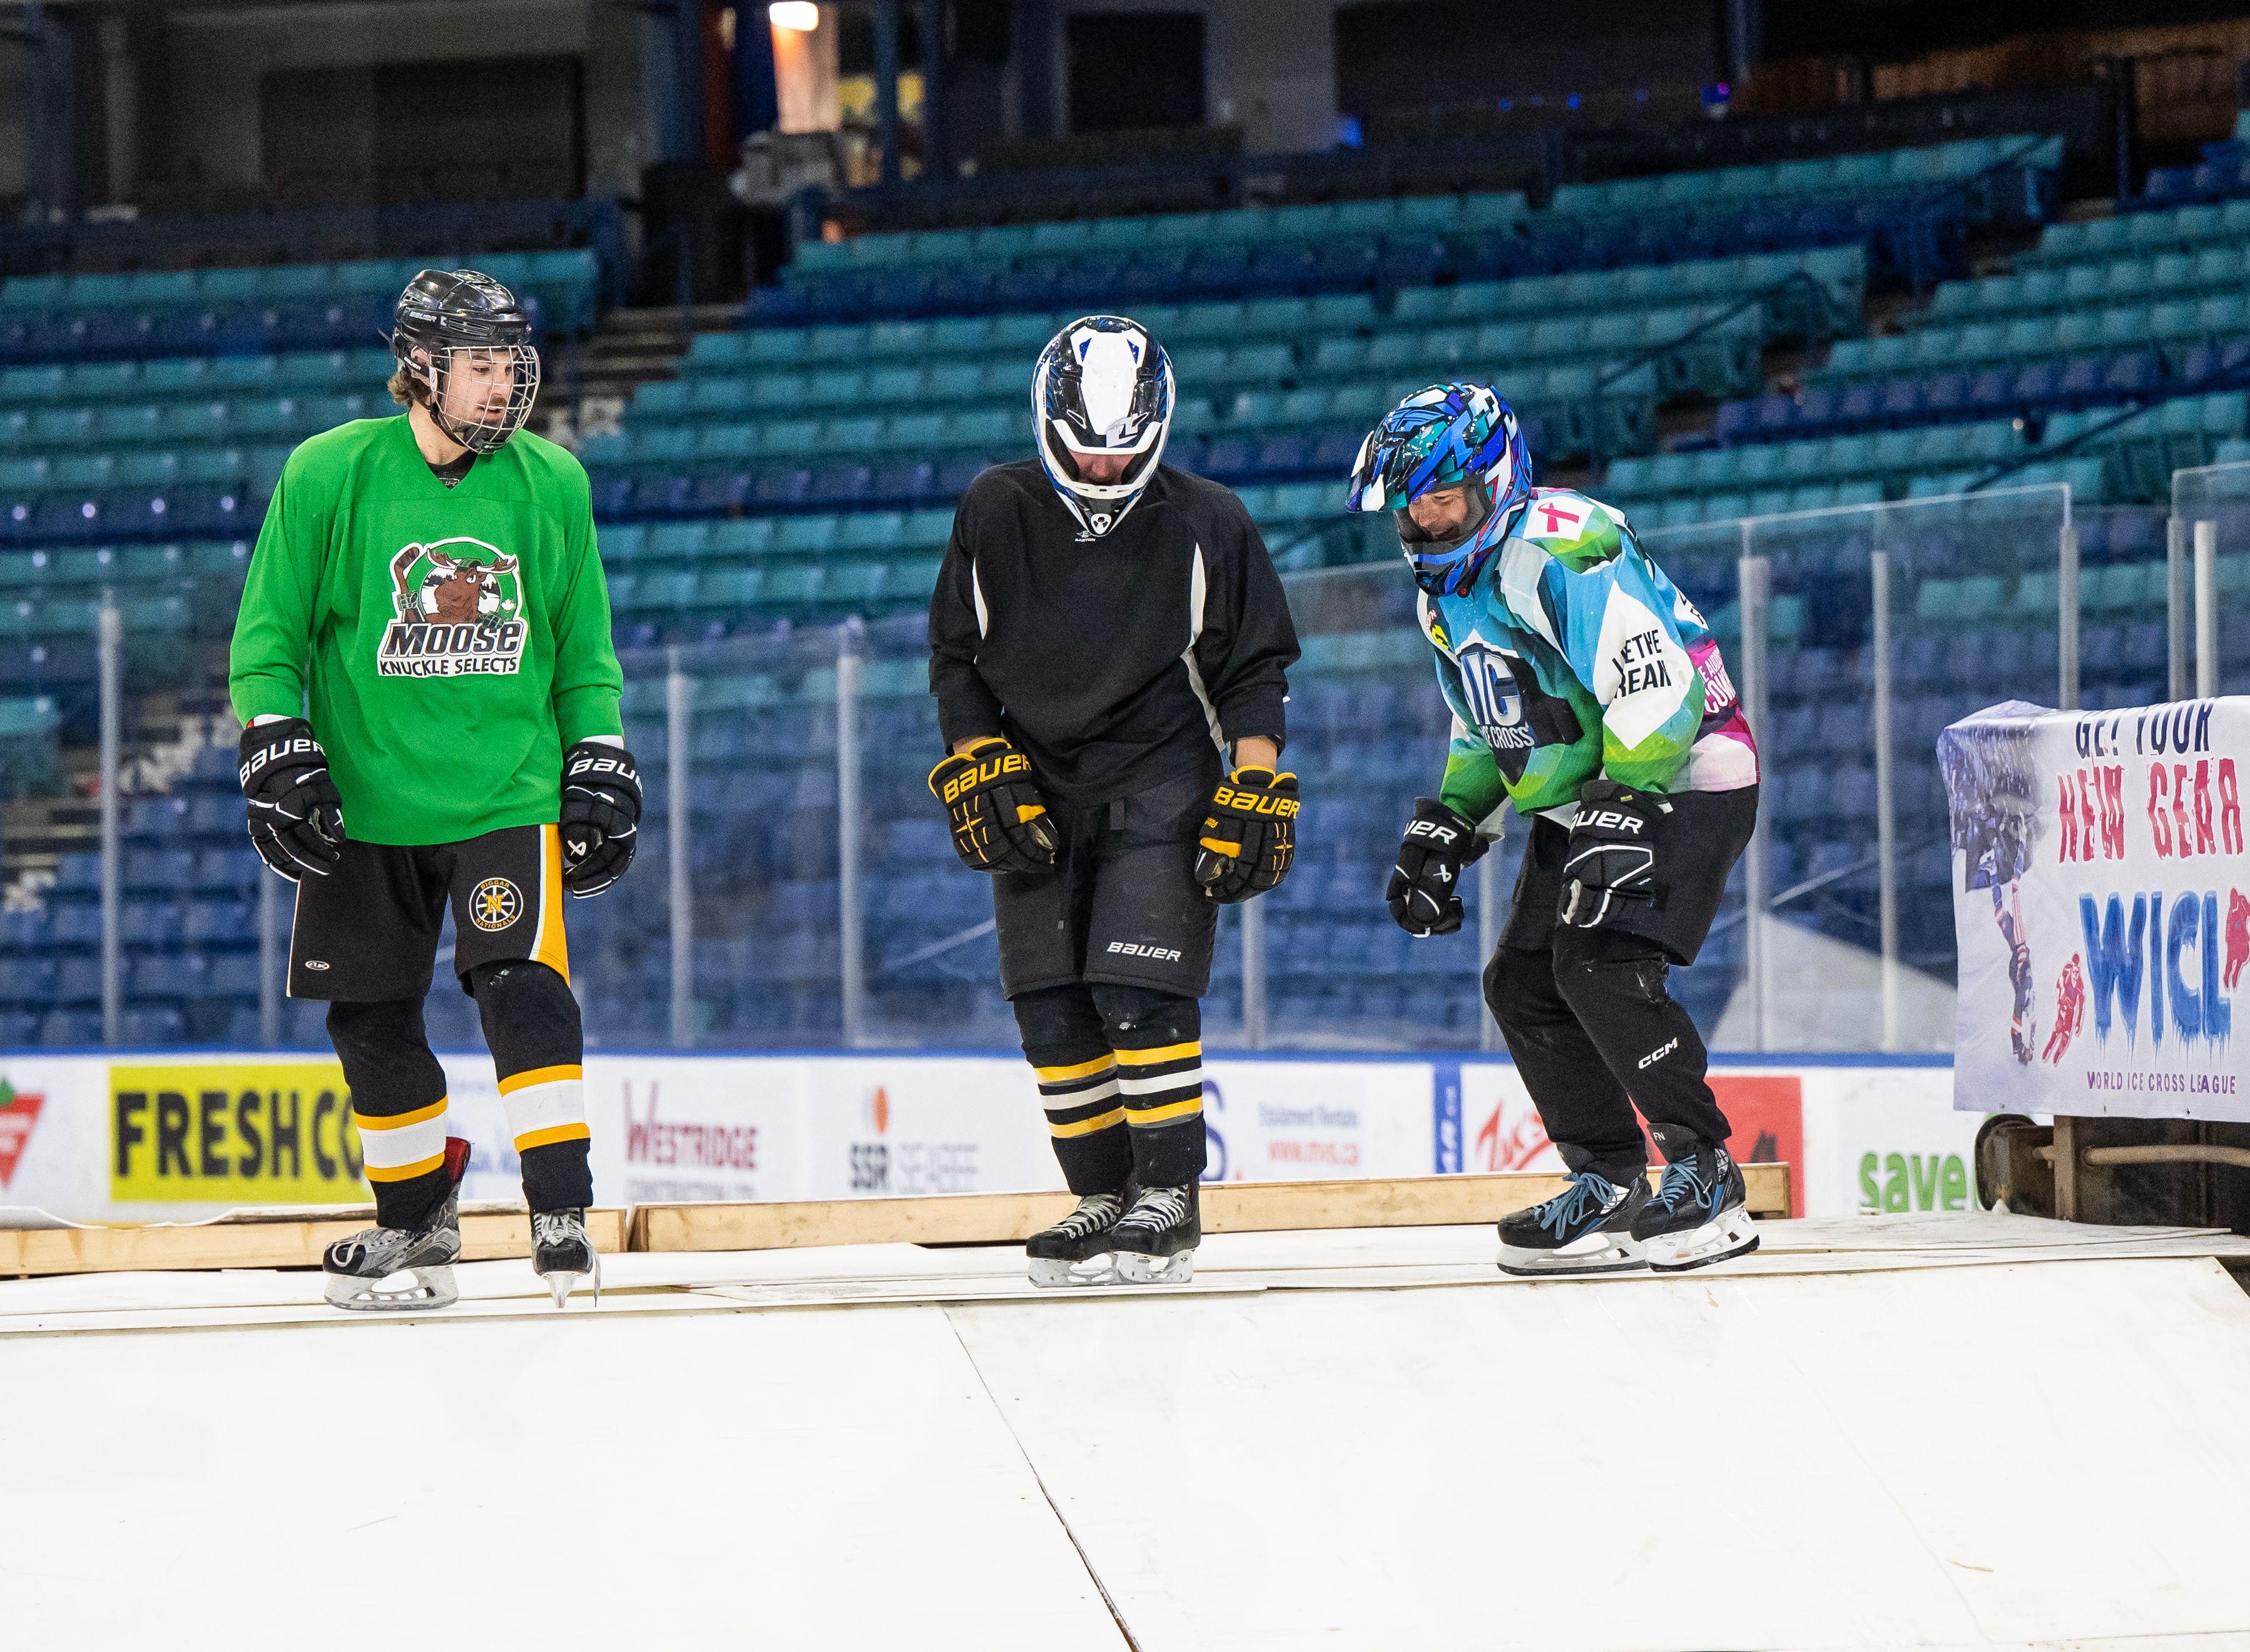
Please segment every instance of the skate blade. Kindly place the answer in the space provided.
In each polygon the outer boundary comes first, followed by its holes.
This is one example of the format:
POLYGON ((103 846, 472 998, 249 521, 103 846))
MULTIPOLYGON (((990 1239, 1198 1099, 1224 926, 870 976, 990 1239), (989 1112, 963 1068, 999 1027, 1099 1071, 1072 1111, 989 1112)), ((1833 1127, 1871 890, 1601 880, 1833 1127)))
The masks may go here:
POLYGON ((1715 1220, 1685 1233, 1652 1237, 1645 1243, 1648 1266, 1653 1272, 1681 1272, 1704 1267, 1757 1250, 1760 1241, 1756 1224, 1745 1207, 1737 1206, 1715 1220))
POLYGON ((1121 1282, 1138 1284, 1163 1284, 1188 1282, 1192 1280, 1194 1251, 1191 1248, 1168 1258, 1122 1251, 1116 1255, 1117 1271, 1121 1282))
POLYGON ((1568 1248, 1556 1251, 1530 1250, 1501 1245, 1496 1266, 1501 1272, 1520 1277, 1583 1275, 1640 1270, 1649 1264, 1637 1245, 1629 1240, 1596 1250, 1574 1252, 1568 1248))
POLYGON ((1043 1289, 1101 1288, 1119 1283, 1115 1256, 1108 1252, 1075 1262, 1056 1258, 1027 1258, 1028 1278, 1034 1287, 1043 1289))
POLYGON ((331 1305, 350 1311, 374 1312, 426 1311, 447 1307, 459 1299, 451 1266, 429 1266, 402 1270, 377 1280, 335 1274, 325 1275, 324 1298, 331 1305))
POLYGON ((542 1275, 551 1291, 554 1306, 558 1310, 563 1310, 574 1288, 583 1280, 591 1282, 591 1305, 597 1306, 600 1299, 600 1271, 597 1258, 590 1273, 582 1273, 572 1270, 558 1270, 542 1275))

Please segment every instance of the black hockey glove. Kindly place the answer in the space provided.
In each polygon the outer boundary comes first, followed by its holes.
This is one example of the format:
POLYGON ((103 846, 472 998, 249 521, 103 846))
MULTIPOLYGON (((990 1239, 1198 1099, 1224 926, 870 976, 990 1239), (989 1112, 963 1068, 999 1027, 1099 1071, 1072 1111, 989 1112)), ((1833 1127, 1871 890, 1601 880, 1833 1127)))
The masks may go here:
POLYGON ((1417 798, 1414 815, 1404 835, 1384 897, 1391 915, 1401 928, 1418 938, 1453 933, 1461 927, 1464 914, 1458 886, 1462 871, 1483 855, 1488 846, 1472 825, 1436 798, 1417 798))
POLYGON ((590 897, 609 888, 633 861, 643 802, 642 786, 632 758, 622 746, 589 739, 576 743, 564 756, 560 825, 564 886, 573 896, 590 897))
POLYGON ((1216 790, 1199 842, 1194 875, 1208 898, 1219 903, 1238 903, 1276 888, 1287 875, 1294 859, 1295 824, 1300 807, 1298 777, 1260 765, 1238 767, 1216 790))
POLYGON ((1583 787, 1570 837, 1558 911, 1560 923, 1582 930, 1605 926, 1632 933, 1652 931, 1656 908, 1656 837, 1661 819, 1671 812, 1672 805, 1660 794, 1598 778, 1583 787))
POLYGON ((293 882, 305 874, 326 877, 339 861, 345 836, 339 793, 329 773, 326 756, 306 719, 292 717, 261 722, 244 729, 240 743, 239 781, 248 805, 248 833, 254 849, 269 868, 293 882))
POLYGON ((1046 873, 1054 867, 1059 841, 1043 799, 1032 778, 1028 758, 1003 736, 992 736, 977 742, 966 752, 946 757, 930 771, 928 789, 948 809, 954 847, 970 869, 995 873, 1046 873))

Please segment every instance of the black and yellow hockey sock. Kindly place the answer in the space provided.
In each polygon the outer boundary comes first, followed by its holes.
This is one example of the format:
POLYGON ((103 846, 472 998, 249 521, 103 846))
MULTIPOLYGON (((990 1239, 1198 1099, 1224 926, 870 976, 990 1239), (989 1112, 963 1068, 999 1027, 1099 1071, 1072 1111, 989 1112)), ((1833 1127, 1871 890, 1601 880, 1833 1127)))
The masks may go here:
POLYGON ((583 1083, 583 1033, 578 1007, 563 977, 542 963, 514 962, 478 966, 470 975, 513 1144, 519 1156, 527 1201, 533 1213, 583 1208, 591 1204, 590 1140, 583 1083))
POLYGON ((1117 1061, 1117 1086, 1130 1137, 1135 1179, 1143 1186, 1182 1186, 1199 1180, 1204 1167, 1206 1149, 1202 1107, 1200 1006, 1197 1000, 1135 987, 1096 985, 1093 995, 1104 1017, 1108 1038, 1117 1061))
POLYGON ((422 1223, 451 1185, 444 1170, 448 1113, 445 1075, 426 1040, 421 998, 366 1003, 331 1003, 326 1021, 349 1088, 366 1178, 374 1193, 379 1226, 411 1230, 422 1223))
POLYGON ((1055 1154, 1071 1191, 1080 1195, 1122 1191, 1130 1174, 1134 1160, 1119 1096, 1116 1064, 1106 1040, 1102 1020, 1085 987, 1074 984, 1022 994, 1013 1002, 1026 1058, 1033 1068, 1055 1154))

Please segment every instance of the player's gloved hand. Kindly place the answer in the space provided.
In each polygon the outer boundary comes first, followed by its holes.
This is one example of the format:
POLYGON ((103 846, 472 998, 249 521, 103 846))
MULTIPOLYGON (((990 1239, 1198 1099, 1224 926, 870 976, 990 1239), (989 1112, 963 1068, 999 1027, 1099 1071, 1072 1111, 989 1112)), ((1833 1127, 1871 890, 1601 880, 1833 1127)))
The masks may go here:
POLYGON ((1405 831, 1384 896, 1391 915, 1401 928, 1418 938, 1453 933, 1462 926, 1464 910, 1458 887, 1462 871, 1482 856, 1488 846, 1470 823, 1438 799, 1417 798, 1413 818, 1405 831))
POLYGON ((625 871, 633 858, 643 803, 642 785, 632 758, 622 746, 589 739, 576 743, 564 756, 559 832, 562 854, 564 886, 573 896, 590 897, 607 888, 625 871))
POLYGON ((248 833, 253 847, 268 867, 293 882, 304 874, 328 876, 339 861, 345 836, 339 793, 329 773, 327 757, 305 718, 288 717, 259 722, 244 729, 240 743, 239 782, 248 805, 248 833))
POLYGON ((1032 778, 1029 759, 1003 736, 993 736, 977 742, 966 751, 944 757, 928 776, 929 790, 948 809, 954 847, 970 869, 996 873, 1046 873, 1054 867, 1059 841, 1050 815, 1032 778))
POLYGON ((1631 932, 1647 929, 1654 918, 1656 839, 1660 821, 1673 807, 1662 794, 1598 778, 1583 787, 1570 837, 1558 911, 1560 923, 1584 930, 1605 925, 1631 932))
POLYGON ((1239 767, 1218 786, 1200 837, 1194 875, 1209 899, 1222 904, 1243 902, 1277 887, 1288 872, 1294 858, 1295 824, 1300 807, 1298 777, 1259 764, 1239 767))

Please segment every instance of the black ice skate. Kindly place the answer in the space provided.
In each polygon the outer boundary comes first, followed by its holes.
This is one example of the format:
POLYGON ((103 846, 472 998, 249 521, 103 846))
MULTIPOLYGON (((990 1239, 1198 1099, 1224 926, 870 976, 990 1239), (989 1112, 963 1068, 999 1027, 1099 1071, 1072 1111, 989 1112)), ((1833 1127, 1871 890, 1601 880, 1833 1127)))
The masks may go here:
POLYGON ((1576 1173, 1563 1192, 1541 1204, 1506 1218, 1498 1225, 1501 1247, 1497 1264, 1501 1271, 1516 1275, 1578 1275, 1636 1269, 1645 1265, 1642 1246, 1634 1235, 1636 1219, 1650 1199, 1646 1180, 1636 1177, 1622 1186, 1591 1171, 1576 1173))
POLYGON ((1184 1283, 1193 1277, 1193 1254, 1200 1240, 1199 1190, 1192 1182, 1185 1186, 1140 1189, 1110 1235, 1119 1278, 1127 1283, 1184 1283))
POLYGON ((1030 1279, 1033 1285, 1046 1289, 1115 1283, 1116 1271, 1112 1235, 1124 1210, 1124 1196, 1116 1192, 1099 1192, 1081 1197, 1075 1209, 1058 1223, 1028 1238, 1025 1248, 1030 1279))
MULTIPOLYGON (((1726 1148, 1714 1143, 1695 1141, 1667 1164, 1656 1192, 1632 1222, 1632 1237, 1643 1245, 1648 1267, 1655 1272, 1686 1271, 1756 1250, 1760 1243, 1756 1225, 1748 1210, 1743 1174, 1726 1148)), ((1659 1141, 1669 1155, 1674 1144, 1666 1144, 1660 1133, 1659 1141)))
POLYGON ((534 1213, 531 1219, 533 1235, 532 1268, 549 1283, 556 1308, 562 1309, 570 1292, 581 1279, 590 1279, 593 1303, 599 1304, 600 1287, 598 1256, 588 1234, 583 1209, 567 1209, 559 1211, 534 1213))
POLYGON ((459 1300, 452 1265, 459 1257, 459 1185, 470 1158, 470 1144, 460 1138, 447 1138, 444 1165, 448 1182, 445 1193, 418 1226, 412 1228, 373 1227, 357 1232, 328 1246, 323 1258, 326 1301, 340 1308, 358 1311, 409 1311, 440 1309, 459 1300))

